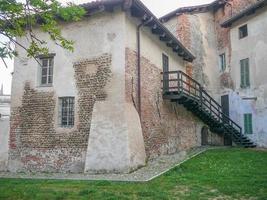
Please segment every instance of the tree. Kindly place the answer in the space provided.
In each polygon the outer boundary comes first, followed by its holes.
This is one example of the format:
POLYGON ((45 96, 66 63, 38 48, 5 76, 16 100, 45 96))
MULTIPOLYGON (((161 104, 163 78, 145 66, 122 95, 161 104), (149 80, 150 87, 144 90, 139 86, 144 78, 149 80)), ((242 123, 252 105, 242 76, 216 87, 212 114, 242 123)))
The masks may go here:
POLYGON ((35 58, 37 55, 44 54, 48 54, 49 50, 47 46, 47 41, 41 40, 34 32, 34 27, 39 27, 39 29, 48 34, 55 43, 65 49, 73 51, 73 41, 67 39, 62 36, 58 23, 60 21, 79 21, 85 13, 85 10, 81 7, 77 6, 72 3, 68 3, 67 6, 63 6, 56 0, 0 0, 0 36, 5 39, 0 42, 0 57, 5 64, 5 58, 12 58, 18 55, 14 48, 15 45, 19 46, 27 52, 27 56, 35 58), (16 37, 22 37, 25 36, 29 42, 29 46, 25 47, 16 40, 16 37))

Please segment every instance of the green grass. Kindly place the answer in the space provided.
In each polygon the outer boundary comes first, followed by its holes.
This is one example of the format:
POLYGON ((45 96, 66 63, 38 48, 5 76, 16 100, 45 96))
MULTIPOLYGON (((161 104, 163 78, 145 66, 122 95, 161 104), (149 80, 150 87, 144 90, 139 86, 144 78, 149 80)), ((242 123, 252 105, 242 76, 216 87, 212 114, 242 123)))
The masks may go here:
POLYGON ((267 152, 243 149, 219 149, 215 150, 210 150, 188 161, 156 179, 146 183, 130 183, 102 181, 81 181, 37 180, 0 179, 0 199, 12 199, 16 200, 23 199, 27 200, 34 199, 34 200, 45 199, 49 200, 54 199, 99 199, 103 200, 132 199, 186 199, 190 200, 225 199, 252 199, 267 200, 267 152))

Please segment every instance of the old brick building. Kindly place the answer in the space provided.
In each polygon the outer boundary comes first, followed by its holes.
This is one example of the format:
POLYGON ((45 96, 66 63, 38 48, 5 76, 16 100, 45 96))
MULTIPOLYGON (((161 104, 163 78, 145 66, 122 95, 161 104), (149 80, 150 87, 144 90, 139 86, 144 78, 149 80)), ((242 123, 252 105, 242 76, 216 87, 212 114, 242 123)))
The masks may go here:
MULTIPOLYGON (((90 173, 111 172, 128 172, 145 164, 146 159, 191 148, 200 145, 199 135, 202 122, 180 106, 175 107, 172 103, 163 101, 161 87, 162 57, 163 53, 168 59, 169 70, 184 70, 185 63, 193 61, 194 57, 159 21, 139 0, 133 1, 117 0, 107 1, 103 0, 82 5, 91 15, 78 22, 62 24, 62 34, 67 38, 75 41, 75 53, 66 52, 49 40, 47 36, 37 29, 34 30, 40 38, 47 40, 51 54, 38 57, 42 65, 40 67, 34 59, 28 59, 25 53, 20 47, 16 47, 19 53, 19 57, 15 59, 15 65, 12 88, 11 116, 9 154, 9 171, 16 171, 86 172, 90 173), (158 34, 153 34, 154 29, 163 32, 165 37, 171 40, 178 50, 166 45, 168 41, 159 39, 158 34)), ((27 46, 27 38, 18 38, 19 42, 27 46)))
MULTIPOLYGON (((111 172, 120 173, 128 172, 145 165, 146 160, 165 154, 169 154, 190 149, 202 145, 205 138, 205 144, 223 145, 230 136, 240 142, 246 142, 245 146, 252 143, 237 130, 231 120, 222 117, 221 108, 213 98, 218 99, 221 90, 216 75, 221 73, 213 68, 217 65, 217 54, 220 49, 229 48, 229 42, 225 38, 229 32, 215 26, 215 15, 227 5, 224 1, 217 1, 208 5, 181 10, 177 18, 175 13, 163 18, 166 27, 138 0, 103 0, 81 5, 91 14, 81 21, 73 23, 61 23, 63 36, 74 41, 74 53, 67 52, 50 41, 47 35, 36 28, 35 32, 42 39, 47 40, 51 54, 38 56, 41 66, 33 59, 29 59, 24 51, 18 46, 19 57, 15 59, 15 66, 12 86, 11 119, 9 139, 9 151, 8 170, 13 171, 26 171, 107 173, 111 172), (184 95, 195 95, 198 99, 184 99, 184 95), (211 111, 207 111, 205 105, 208 96, 211 111), (190 12, 202 13, 200 17, 193 17, 190 12), (209 125, 212 131, 204 131, 206 135, 203 137, 203 130, 209 125), (217 38, 216 32, 222 33, 222 41, 217 38), (217 111, 211 109, 214 104, 217 111), (210 97, 203 88, 210 92, 210 97), (194 77, 199 83, 189 77, 194 77), (236 131, 238 138, 234 138, 236 131)), ((22 45, 28 46, 26 38, 17 38, 22 45)))
POLYGON ((162 17, 161 21, 189 48, 196 57, 191 67, 193 72, 193 77, 202 83, 203 85, 222 105, 226 114, 243 127, 243 131, 255 142, 260 146, 267 147, 267 129, 266 122, 267 112, 266 108, 267 102, 266 90, 267 84, 263 77, 266 72, 265 67, 267 63, 265 58, 266 54, 265 47, 267 39, 266 28, 266 4, 266 0, 217 0, 209 4, 190 7, 180 8, 162 17))

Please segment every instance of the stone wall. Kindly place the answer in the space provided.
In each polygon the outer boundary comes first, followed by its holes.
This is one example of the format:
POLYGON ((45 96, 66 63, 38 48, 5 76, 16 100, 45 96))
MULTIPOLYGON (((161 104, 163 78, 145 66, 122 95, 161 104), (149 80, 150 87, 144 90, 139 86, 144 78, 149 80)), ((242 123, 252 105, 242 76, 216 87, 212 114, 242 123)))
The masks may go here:
MULTIPOLYGON (((189 149, 200 145, 200 134, 202 122, 198 118, 194 116, 183 107, 170 102, 169 100, 163 100, 161 87, 161 70, 144 57, 141 57, 141 118, 143 134, 145 142, 146 154, 150 159, 159 155, 165 154, 169 154, 189 149)), ((137 57, 136 52, 128 48, 126 50, 126 97, 127 101, 136 105, 137 103, 137 57)))
POLYGON ((57 96, 55 92, 42 92, 32 88, 29 82, 25 84, 21 107, 12 108, 11 118, 9 162, 9 169, 12 171, 30 171, 63 172, 83 172, 84 169, 85 157, 87 147, 93 108, 95 101, 100 101, 106 98, 104 88, 108 81, 111 74, 110 68, 111 62, 111 55, 105 54, 101 56, 80 62, 74 64, 76 86, 78 91, 78 95, 75 99, 75 126, 69 129, 65 128, 60 128, 58 124, 58 109, 57 96))

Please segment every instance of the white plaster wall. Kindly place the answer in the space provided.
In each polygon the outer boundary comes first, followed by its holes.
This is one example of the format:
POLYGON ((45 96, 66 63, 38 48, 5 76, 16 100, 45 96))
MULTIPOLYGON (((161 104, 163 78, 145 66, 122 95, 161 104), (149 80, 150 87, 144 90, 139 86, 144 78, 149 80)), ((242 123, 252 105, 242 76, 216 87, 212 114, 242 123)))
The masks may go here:
POLYGON ((9 117, 3 117, 5 118, 0 118, 0 171, 5 171, 7 170, 8 156, 8 150, 9 132, 9 117))
MULTIPOLYGON (((171 48, 167 47, 165 42, 160 41, 158 35, 151 34, 151 29, 147 27, 142 27, 140 33, 141 52, 141 56, 143 56, 149 60, 153 64, 161 70, 162 70, 162 53, 166 54, 169 58, 169 69, 170 71, 175 70, 180 70, 185 71, 185 66, 184 68, 185 61, 180 57, 179 57, 177 53, 173 52, 171 48)), ((127 15, 126 20, 126 31, 127 29, 126 36, 127 40, 126 41, 126 47, 131 48, 129 49, 137 51, 137 36, 136 32, 137 30, 137 26, 141 23, 139 20, 135 20, 127 15)))
MULTIPOLYGON (((130 130, 130 128, 137 127, 141 127, 139 117, 133 105, 126 105, 125 96, 125 42, 126 38, 125 13, 118 9, 111 13, 100 13, 75 23, 61 24, 62 30, 62 35, 66 38, 74 41, 74 53, 66 51, 49 40, 48 36, 36 29, 35 31, 39 38, 48 41, 48 46, 51 52, 56 54, 54 62, 53 87, 40 87, 38 78, 39 68, 37 62, 33 59, 28 59, 24 51, 18 47, 19 57, 15 59, 15 65, 12 86, 11 108, 15 108, 21 105, 24 85, 26 81, 30 82, 31 87, 39 91, 54 91, 55 97, 68 96, 76 96, 75 101, 76 109, 78 104, 77 91, 75 85, 73 63, 82 60, 100 56, 105 53, 111 54, 112 58, 111 70, 112 74, 111 80, 106 87, 107 97, 105 101, 95 103, 92 118, 91 129, 89 137, 88 148, 85 163, 85 172, 110 171, 126 172, 133 168, 145 164, 146 157, 145 152, 141 129, 130 130), (136 125, 131 127, 128 123, 131 119, 127 119, 127 116, 134 116, 132 122, 136 125), (139 148, 139 152, 131 152, 135 150, 128 144, 139 148), (134 159, 130 161, 130 157, 135 153, 138 155, 134 159), (139 140, 132 140, 131 137, 137 137, 139 140), (136 135, 132 136, 133 131, 136 135), (127 106, 127 110, 123 108, 127 106)), ((18 38, 19 42, 26 46, 28 45, 26 38, 18 38)), ((55 113, 55 121, 57 121, 58 109, 56 106, 55 113)), ((55 127, 57 131, 67 131, 69 130, 55 127)), ((77 108, 75 116, 77 120, 77 108)))
POLYGON ((253 128, 254 134, 248 136, 252 139, 260 146, 264 146, 267 147, 267 81, 267 72, 266 68, 267 64, 267 9, 265 8, 254 15, 244 18, 233 25, 230 32, 232 49, 231 70, 231 75, 234 82, 236 94, 231 101, 232 101, 231 113, 237 113, 236 120, 239 121, 243 126, 243 114, 249 112, 253 114, 253 128), (244 89, 240 89, 240 60, 244 59, 249 57, 250 67, 250 88, 244 89), (242 39, 239 39, 239 35, 238 28, 247 23, 248 29, 248 36, 242 39), (249 97, 256 98, 255 100, 242 100, 241 97, 245 98, 249 97))
MULTIPOLYGON (((24 89, 24 85, 26 81, 30 82, 31 87, 39 91, 52 91, 55 93, 55 97, 70 96, 77 96, 77 92, 75 84, 73 63, 82 60, 100 56, 105 53, 108 53, 112 55, 112 64, 111 68, 113 76, 110 84, 113 87, 107 87, 108 99, 114 103, 118 104, 124 100, 124 68, 125 64, 124 53, 124 30, 123 26, 124 22, 124 13, 118 11, 114 13, 102 13, 75 23, 61 24, 62 34, 65 38, 74 41, 74 52, 67 51, 54 44, 45 33, 41 32, 37 29, 34 31, 39 38, 47 41, 50 52, 56 54, 54 61, 53 87, 40 87, 40 80, 39 75, 40 71, 38 63, 33 59, 27 59, 26 52, 19 47, 16 47, 19 53, 19 57, 15 59, 15 65, 12 86, 11 109, 20 106, 24 89)), ((26 38, 18 38, 18 41, 26 46, 28 45, 26 38)), ((54 119, 57 123, 58 117, 58 108, 56 107, 55 112, 56 114, 54 119)), ((69 131, 69 129, 64 129, 55 127, 59 132, 69 131)), ((78 98, 75 98, 76 111, 78 107, 78 98)), ((75 119, 77 119, 77 111, 75 113, 75 119)))
POLYGON ((178 17, 176 16, 172 18, 165 23, 164 24, 172 34, 176 37, 178 37, 177 29, 178 25, 178 19, 177 19, 178 17))
MULTIPOLYGON (((15 66, 12 87, 12 107, 20 106, 21 102, 21 97, 23 93, 24 81, 30 81, 31 86, 41 91, 55 91, 57 96, 75 96, 76 94, 74 75, 73 63, 77 61, 101 55, 104 53, 110 53, 112 56, 112 60, 113 84, 119 87, 113 87, 123 89, 124 85, 120 83, 124 82, 122 78, 123 73, 122 66, 124 66, 125 61, 124 56, 124 34, 123 27, 124 13, 118 11, 116 14, 104 13, 85 19, 83 21, 62 25, 62 35, 66 38, 75 42, 74 47, 74 52, 67 51, 56 45, 50 40, 47 35, 35 29, 35 31, 39 38, 48 41, 48 46, 51 52, 56 54, 54 61, 54 74, 53 87, 39 87, 38 66, 37 62, 33 59, 28 59, 25 52, 21 48, 17 47, 19 53, 19 57, 15 59, 15 66)), ((123 99, 124 92, 118 89, 117 91, 110 90, 109 93, 115 93, 120 92, 120 98, 123 99)), ((25 38, 18 38, 19 42, 27 46, 27 42, 25 38)), ((109 97, 115 99, 114 95, 109 95, 109 97)), ((118 96, 116 96, 116 100, 119 101, 118 96)))

